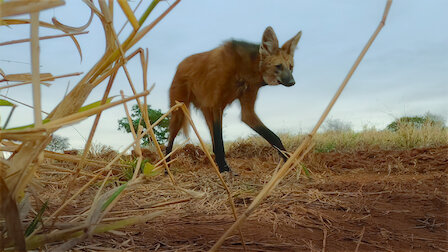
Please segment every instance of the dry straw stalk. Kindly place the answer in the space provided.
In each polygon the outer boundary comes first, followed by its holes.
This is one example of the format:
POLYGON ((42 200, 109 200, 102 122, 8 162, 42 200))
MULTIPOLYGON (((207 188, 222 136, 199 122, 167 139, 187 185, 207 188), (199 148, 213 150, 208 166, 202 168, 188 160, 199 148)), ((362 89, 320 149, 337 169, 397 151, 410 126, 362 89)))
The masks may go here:
MULTIPOLYGON (((142 73, 145 81, 143 92, 137 94, 134 88, 134 95, 117 102, 106 104, 103 98, 103 105, 82 112, 78 112, 91 90, 111 75, 110 86, 118 68, 125 65, 127 60, 133 57, 138 53, 144 54, 143 48, 137 50, 126 58, 125 53, 147 33, 181 1, 178 0, 149 25, 139 32, 139 29, 159 1, 153 0, 138 22, 138 26, 135 25, 135 17, 128 7, 127 2, 122 1, 121 6, 133 25, 134 30, 125 41, 126 46, 122 46, 119 42, 113 26, 113 1, 98 0, 100 10, 89 0, 84 1, 91 9, 90 18, 86 25, 79 27, 72 27, 64 25, 53 19, 53 24, 39 21, 39 11, 48 8, 63 4, 63 1, 45 0, 41 1, 18 1, 6 3, 0 2, 1 17, 23 13, 31 13, 31 20, 3 19, 2 23, 7 25, 26 24, 31 24, 31 45, 33 96, 33 106, 35 118, 34 128, 21 130, 0 131, 0 137, 7 139, 23 141, 9 160, 2 160, 2 171, 5 167, 5 173, 1 177, 11 199, 15 201, 23 190, 30 182, 43 157, 43 150, 48 143, 53 132, 59 128, 73 123, 95 114, 99 115, 104 110, 123 103, 149 94, 152 88, 147 90, 146 73, 142 73), (106 51, 101 59, 97 63, 53 111, 49 115, 50 122, 43 125, 41 114, 40 95, 40 83, 43 79, 39 72, 39 39, 48 39, 66 36, 70 36, 81 53, 79 45, 74 36, 82 33, 84 29, 88 27, 94 14, 98 16, 104 29, 106 40, 106 51), (62 30, 67 34, 38 38, 38 26, 62 30)), ((84 162, 89 162, 85 157, 81 158, 76 174, 88 175, 93 178, 69 199, 62 204, 47 220, 52 220, 66 205, 106 171, 110 171, 112 166, 124 152, 137 143, 133 142, 129 147, 115 157, 107 166, 94 175, 79 171, 84 162)), ((70 238, 71 231, 62 236, 38 234, 39 227, 27 240, 28 248, 40 247, 48 241, 46 238, 52 237, 58 239, 70 238)), ((105 230, 118 228, 148 218, 131 218, 115 225, 106 226, 105 230)), ((115 200, 95 223, 98 223, 116 202, 115 200)), ((8 231, 9 239, 20 238, 19 236, 15 237, 12 229, 8 231)), ((145 72, 147 65, 147 58, 142 57, 142 65, 145 72)), ((7 218, 10 225, 20 218, 7 218)), ((16 249, 23 250, 20 244, 16 242, 16 249)), ((139 134, 135 141, 139 141, 143 134, 139 134)), ((10 41, 5 44, 17 43, 19 41, 10 41)), ((148 134, 153 129, 150 127, 145 133, 148 134)), ((55 80, 54 76, 49 76, 50 80, 55 80)), ((92 138, 95 130, 91 130, 92 138)), ((17 83, 22 86, 27 83, 17 83)), ((133 181, 142 181, 135 178, 133 181)), ((2 73, 3 78, 8 77, 2 73)), ((1 210, 4 216, 5 211, 1 210)), ((84 237, 83 232, 79 233, 84 237)))
MULTIPOLYGON (((79 32, 63 34, 56 35, 46 36, 39 37, 39 40, 43 40, 57 38, 70 36, 77 35, 86 34, 89 32, 87 31, 82 31, 84 32, 79 32)), ((32 40, 30 39, 22 39, 18 40, 14 40, 1 43, 0 42, 0 46, 2 46, 14 44, 29 42, 32 40)))
MULTIPOLYGON (((82 74, 82 72, 77 72, 75 73, 67 74, 56 76, 52 76, 44 77, 39 79, 39 82, 46 81, 52 81, 59 78, 63 78, 68 77, 77 76, 82 74)), ((23 85, 32 83, 32 81, 26 81, 24 82, 18 83, 4 86, 0 87, 0 90, 14 87, 23 85)), ((42 73, 41 76, 43 75, 42 73)), ((45 83, 40 83, 43 84, 45 83)))
MULTIPOLYGON (((203 150, 213 167, 216 173, 224 187, 226 191, 228 196, 228 200, 231 207, 234 218, 237 220, 239 219, 236 212, 236 208, 234 202, 230 189, 225 182, 217 166, 206 147, 205 144, 199 134, 191 117, 185 104, 176 102, 177 104, 181 104, 181 108, 185 116, 188 120, 195 133, 197 136, 203 150)), ((240 237, 244 250, 244 251, 248 250, 246 248, 243 234, 241 230, 238 225, 238 229, 240 237)))
POLYGON ((22 1, 10 1, 6 2, 0 1, 0 18, 3 17, 11 16, 36 12, 47 9, 56 7, 64 4, 64 1, 60 0, 50 0, 30 1, 26 1, 20 0, 22 1))
POLYGON ((34 121, 35 127, 39 127, 42 125, 41 104, 40 78, 39 59, 40 50, 39 45, 39 12, 32 12, 31 15, 31 28, 30 26, 31 32, 31 54, 32 76, 33 93, 34 113, 34 121))
POLYGON ((217 251, 228 236, 234 232, 235 229, 240 227, 240 226, 251 214, 272 191, 289 171, 292 169, 295 162, 300 162, 299 156, 304 157, 306 153, 302 155, 310 143, 312 139, 332 108, 363 58, 380 31, 384 25, 392 3, 392 0, 388 0, 386 4, 382 18, 378 26, 372 35, 356 60, 334 96, 323 113, 315 126, 309 135, 304 139, 302 143, 288 160, 263 188, 244 213, 238 219, 219 239, 209 251, 217 251))

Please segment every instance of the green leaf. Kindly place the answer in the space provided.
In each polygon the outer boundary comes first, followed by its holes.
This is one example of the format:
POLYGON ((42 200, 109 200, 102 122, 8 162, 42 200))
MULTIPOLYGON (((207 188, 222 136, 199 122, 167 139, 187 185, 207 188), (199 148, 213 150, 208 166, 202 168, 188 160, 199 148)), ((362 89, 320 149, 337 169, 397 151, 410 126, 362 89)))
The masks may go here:
POLYGON ((148 177, 156 176, 160 174, 162 172, 159 170, 155 171, 154 168, 155 170, 154 164, 153 166, 150 162, 146 162, 143 169, 143 174, 148 177))
POLYGON ((31 223, 30 223, 25 232, 25 237, 27 237, 33 233, 36 228, 38 224, 38 222, 42 220, 42 216, 44 212, 48 207, 48 201, 46 201, 42 206, 41 208, 31 223))
POLYGON ((306 178, 310 178, 310 173, 306 166, 303 164, 301 166, 303 171, 304 171, 306 176, 308 177, 306 178))
POLYGON ((2 99, 0 99, 0 106, 14 106, 16 105, 6 100, 2 99))
MULTIPOLYGON (((85 111, 98 107, 102 105, 101 102, 102 101, 98 101, 87 105, 80 108, 78 112, 82 112, 85 111)), ((111 102, 113 98, 117 97, 115 96, 111 97, 110 97, 106 100, 105 104, 107 104, 111 102)))
POLYGON ((107 201, 102 205, 101 210, 103 211, 117 198, 126 187, 127 185, 127 183, 122 185, 107 199, 107 201))
POLYGON ((155 7, 160 1, 161 0, 153 0, 139 20, 139 25, 141 26, 145 21, 149 15, 155 7))

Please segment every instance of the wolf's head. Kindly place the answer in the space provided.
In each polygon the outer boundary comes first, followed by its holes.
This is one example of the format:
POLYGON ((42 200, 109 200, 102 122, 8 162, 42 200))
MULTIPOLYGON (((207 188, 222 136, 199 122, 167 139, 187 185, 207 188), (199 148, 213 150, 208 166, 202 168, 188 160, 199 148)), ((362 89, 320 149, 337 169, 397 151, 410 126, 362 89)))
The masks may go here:
POLYGON ((294 64, 293 55, 294 57, 294 52, 300 39, 302 33, 301 31, 296 35, 285 43, 280 49, 279 44, 274 30, 269 25, 266 29, 263 35, 259 50, 260 58, 260 69, 264 82, 270 85, 277 85, 281 84, 285 86, 291 86, 295 84, 295 81, 292 75, 294 64))

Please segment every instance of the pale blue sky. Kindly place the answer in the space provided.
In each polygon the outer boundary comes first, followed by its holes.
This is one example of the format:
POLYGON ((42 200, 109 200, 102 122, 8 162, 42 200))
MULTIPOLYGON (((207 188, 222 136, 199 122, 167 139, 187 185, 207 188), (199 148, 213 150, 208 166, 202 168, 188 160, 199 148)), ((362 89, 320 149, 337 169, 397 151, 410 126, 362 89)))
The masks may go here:
MULTIPOLYGON (((313 1, 283 0, 244 1, 238 0, 215 1, 205 0, 184 0, 136 46, 149 49, 149 83, 156 83, 156 87, 149 97, 150 104, 155 108, 168 109, 168 90, 177 65, 183 59, 192 54, 212 49, 228 39, 233 38, 259 43, 263 31, 269 25, 273 27, 281 44, 301 30, 303 35, 296 52, 294 76, 297 84, 292 87, 264 87, 260 91, 255 110, 264 123, 275 132, 306 133, 315 123, 379 22, 385 5, 384 0, 317 0, 313 1)), ((448 0, 394 0, 386 25, 377 38, 329 116, 350 123, 358 131, 365 125, 383 128, 397 116, 422 114, 428 111, 448 118, 448 15, 448 0)), ((74 45, 66 38, 41 41, 41 71, 57 75, 80 71, 86 72, 99 58, 104 50, 101 26, 95 17, 87 35, 78 36, 84 55, 81 64, 74 45)), ((110 145, 117 149, 128 145, 131 140, 130 135, 117 131, 117 120, 124 116, 123 106, 119 106, 104 113, 95 141, 110 145)), ((30 72, 30 65, 7 61, 30 62, 29 44, 0 46, 0 68, 7 73, 30 72)), ((47 11, 41 15, 41 20, 48 21, 54 16, 67 25, 82 25, 88 20, 88 8, 80 1, 69 0, 65 6, 47 11)), ((224 126, 224 137, 227 141, 253 134, 252 130, 239 121, 239 105, 236 101, 225 111, 224 126)), ((43 109, 50 112, 62 98, 69 80, 71 88, 81 77, 57 80, 51 88, 42 87, 43 109)), ((28 37, 29 26, 0 27, 0 42, 28 37)), ((32 105, 31 85, 0 92, 32 105)), ((13 117, 10 127, 32 123, 32 111, 27 108, 19 107, 13 117)), ((82 148, 84 140, 71 126, 56 133, 70 137, 71 144, 77 148, 82 148)), ((122 88, 128 94, 132 94, 123 74, 119 75, 111 94, 116 96, 122 88)), ((137 86, 141 87, 141 69, 135 61, 128 65, 137 86)), ((209 133, 199 112, 192 112, 203 137, 209 141, 209 133)), ((86 137, 92 123, 91 119, 74 126, 86 137)), ((87 102, 99 100, 105 88, 104 84, 93 91, 87 102)), ((125 21, 117 5, 115 9, 118 30, 125 21)), ((169 5, 162 1, 149 19, 153 19, 169 5)), ((45 35, 58 32, 42 28, 41 33, 45 35)), ((128 35, 129 29, 122 32, 121 39, 128 35)), ((1 109, 2 121, 6 116, 6 111, 1 109)), ((131 6, 135 6, 138 1, 130 1, 131 6)))

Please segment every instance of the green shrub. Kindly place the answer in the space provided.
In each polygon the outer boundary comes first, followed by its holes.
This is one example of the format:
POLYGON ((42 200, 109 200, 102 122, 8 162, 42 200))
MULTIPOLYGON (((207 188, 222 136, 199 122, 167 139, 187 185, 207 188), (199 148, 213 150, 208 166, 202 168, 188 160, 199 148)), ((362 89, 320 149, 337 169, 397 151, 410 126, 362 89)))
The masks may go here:
MULTIPOLYGON (((161 144, 165 144, 168 138, 169 117, 165 117, 159 124, 153 128, 157 141, 161 144)), ((144 122, 141 111, 137 104, 132 106, 131 117, 135 131, 138 129, 138 125, 142 125, 145 130, 147 129, 146 123, 144 122)), ((163 114, 160 109, 152 109, 150 105, 148 105, 147 108, 149 120, 151 124, 157 121, 163 114)), ((128 133, 132 132, 131 131, 129 123, 127 117, 123 117, 122 119, 118 120, 118 130, 123 130, 128 133)), ((151 143, 147 135, 142 138, 142 145, 147 146, 151 143)))

